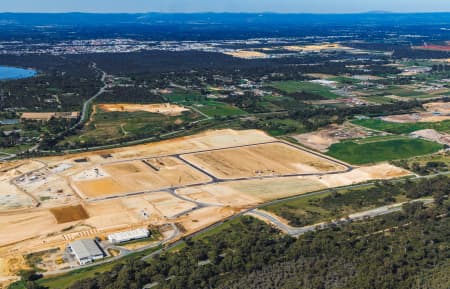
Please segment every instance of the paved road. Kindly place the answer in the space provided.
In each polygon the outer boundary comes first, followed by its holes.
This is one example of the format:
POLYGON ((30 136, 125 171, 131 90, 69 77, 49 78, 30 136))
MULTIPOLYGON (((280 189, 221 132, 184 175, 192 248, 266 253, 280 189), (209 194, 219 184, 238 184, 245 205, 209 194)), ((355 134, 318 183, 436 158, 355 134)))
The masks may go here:
MULTIPOLYGON (((158 158, 173 157, 182 161, 195 170, 199 171, 210 178, 209 181, 192 184, 173 186, 151 190, 142 191, 116 195, 105 197, 88 199, 87 202, 94 202, 113 199, 152 193, 166 191, 182 199, 176 192, 178 190, 188 188, 214 184, 240 181, 261 180, 268 179, 298 177, 331 175, 345 173, 353 170, 353 167, 343 162, 307 149, 281 141, 276 140, 254 144, 242 145, 231 147, 202 150, 178 154, 174 154, 162 155, 154 157, 137 158, 103 163, 106 164, 113 164, 133 161, 138 160, 146 160, 158 158), (192 163, 182 156, 200 153, 219 151, 229 149, 243 148, 267 144, 272 144, 274 143, 279 143, 287 145, 299 150, 305 151, 323 159, 336 163, 344 167, 346 169, 336 171, 321 173, 296 173, 280 174, 257 176, 233 178, 219 178, 202 168, 192 163)), ((209 204, 214 206, 217 204, 209 204)), ((195 201, 191 200, 190 201, 195 203, 195 201)))
POLYGON ((88 110, 91 103, 100 95, 104 93, 107 87, 107 85, 105 81, 107 76, 106 72, 98 68, 97 69, 96 63, 93 63, 92 67, 97 70, 101 72, 102 76, 101 77, 101 81, 104 85, 99 89, 97 93, 95 94, 84 103, 83 106, 80 116, 80 117, 79 121, 70 129, 73 129, 83 124, 86 120, 88 116, 88 110))
POLYGON ((282 222, 277 218, 271 214, 267 212, 261 210, 255 209, 248 212, 247 215, 252 215, 264 219, 269 222, 282 231, 294 237, 297 237, 306 233, 314 231, 328 227, 332 225, 336 225, 340 223, 361 220, 368 218, 372 218, 400 211, 402 210, 402 206, 407 203, 422 202, 426 204, 432 203, 435 200, 431 199, 418 199, 412 201, 383 206, 377 208, 356 213, 350 215, 346 218, 343 218, 329 222, 325 223, 320 223, 302 227, 293 227, 286 224, 282 222))

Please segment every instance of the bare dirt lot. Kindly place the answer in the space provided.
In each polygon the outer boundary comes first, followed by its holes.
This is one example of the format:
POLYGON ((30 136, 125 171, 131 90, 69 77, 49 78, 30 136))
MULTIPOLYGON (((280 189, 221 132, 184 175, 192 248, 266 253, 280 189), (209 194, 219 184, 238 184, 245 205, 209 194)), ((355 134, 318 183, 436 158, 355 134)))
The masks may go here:
POLYGON ((238 58, 246 59, 263 58, 267 58, 268 56, 268 55, 262 52, 257 51, 241 50, 237 50, 239 51, 225 52, 224 54, 232 56, 238 58))
POLYGON ((216 204, 221 204, 234 207, 246 207, 276 199, 284 198, 324 189, 355 184, 367 181, 374 180, 391 179, 410 175, 410 172, 386 163, 382 163, 377 165, 357 168, 349 172, 321 176, 289 177, 227 182, 228 183, 213 184, 177 190, 180 195, 202 202, 216 204))
POLYGON ((322 183, 328 187, 332 188, 333 187, 345 186, 364 182, 372 180, 380 180, 398 178, 407 176, 411 174, 409 171, 396 167, 387 163, 382 163, 376 165, 357 168, 349 172, 337 175, 328 175, 317 177, 320 181, 322 183))
POLYGON ((188 111, 189 109, 182 106, 168 103, 158 104, 131 104, 122 103, 118 104, 100 104, 96 106, 102 110, 108 112, 133 112, 142 111, 162 114, 166 115, 175 116, 181 115, 183 111, 188 111))
POLYGON ((439 122, 447 120, 450 120, 450 115, 443 115, 437 114, 430 112, 421 112, 417 113, 400 115, 394 115, 383 117, 382 120, 390 122, 403 123, 429 122, 439 122))
POLYGON ((374 134, 368 130, 361 127, 348 124, 341 125, 333 124, 325 128, 314 132, 291 136, 304 146, 323 152, 326 152, 331 145, 339 142, 342 140, 368 137, 374 134))
POLYGON ((450 115, 450 102, 430 102, 432 103, 427 103, 422 106, 429 112, 437 112, 442 114, 443 115, 450 115))
POLYGON ((215 176, 223 179, 234 178, 279 175, 299 173, 318 173, 344 170, 344 167, 334 162, 293 147, 283 143, 271 143, 253 146, 194 154, 186 155, 182 157, 206 170, 215 176))
POLYGON ((107 176, 102 176, 88 180, 74 182, 74 186, 78 188, 78 192, 83 196, 89 198, 103 197, 143 191, 156 190, 160 188, 165 188, 209 181, 211 179, 177 159, 170 157, 160 158, 145 160, 139 160, 102 165, 101 169, 106 172, 107 176))
POLYGON ((50 209, 51 212, 54 216, 55 217, 58 224, 66 223, 76 221, 87 219, 89 217, 83 206, 79 205, 75 205, 77 206, 71 206, 55 208, 50 209))
POLYGON ((446 145, 450 145, 450 135, 438 132, 436 130, 430 129, 425 129, 423 130, 416 131, 412 133, 411 132, 411 136, 428 140, 440 143, 446 145))

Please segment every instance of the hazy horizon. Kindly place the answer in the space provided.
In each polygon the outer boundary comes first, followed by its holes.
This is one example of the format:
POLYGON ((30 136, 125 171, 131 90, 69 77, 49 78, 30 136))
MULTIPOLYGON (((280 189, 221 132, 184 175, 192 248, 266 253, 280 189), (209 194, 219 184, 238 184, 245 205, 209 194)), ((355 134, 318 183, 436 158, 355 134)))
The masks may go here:
POLYGON ((329 14, 363 13, 374 11, 384 11, 396 13, 450 12, 450 0, 432 0, 428 1, 418 0, 380 0, 369 3, 359 0, 317 0, 313 2, 306 0, 243 0, 214 1, 192 0, 166 0, 162 1, 148 0, 130 0, 126 1, 112 0, 84 0, 72 1, 50 0, 18 0, 0 4, 0 12, 25 13, 61 13, 71 12, 94 13, 149 13, 153 12, 164 13, 221 13, 225 12, 232 13, 296 13, 329 14))

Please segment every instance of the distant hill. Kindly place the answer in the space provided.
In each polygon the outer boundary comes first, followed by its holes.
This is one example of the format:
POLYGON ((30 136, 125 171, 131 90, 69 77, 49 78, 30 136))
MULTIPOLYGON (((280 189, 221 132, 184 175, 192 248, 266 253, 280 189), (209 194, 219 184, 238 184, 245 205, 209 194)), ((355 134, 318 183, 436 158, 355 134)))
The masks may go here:
POLYGON ((46 26, 51 25, 73 26, 76 25, 91 26, 102 25, 120 25, 143 24, 163 25, 172 24, 195 24, 199 25, 210 24, 214 25, 221 24, 243 24, 247 23, 258 24, 292 24, 300 26, 303 25, 322 25, 377 24, 381 25, 392 24, 417 25, 424 24, 450 24, 450 13, 420 13, 406 14, 392 13, 384 11, 371 11, 373 12, 354 14, 287 14, 265 13, 198 13, 184 14, 178 13, 174 14, 160 13, 124 14, 101 14, 79 13, 42 13, 38 14, 28 13, 0 13, 0 25, 46 26))

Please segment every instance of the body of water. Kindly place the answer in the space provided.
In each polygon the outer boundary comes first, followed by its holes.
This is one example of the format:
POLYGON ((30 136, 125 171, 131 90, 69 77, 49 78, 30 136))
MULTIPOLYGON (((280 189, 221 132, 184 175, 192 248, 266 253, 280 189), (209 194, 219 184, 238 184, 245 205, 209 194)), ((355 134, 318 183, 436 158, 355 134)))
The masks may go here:
POLYGON ((13 67, 4 66, 0 66, 0 80, 4 80, 19 79, 31 77, 37 74, 36 70, 13 67))

